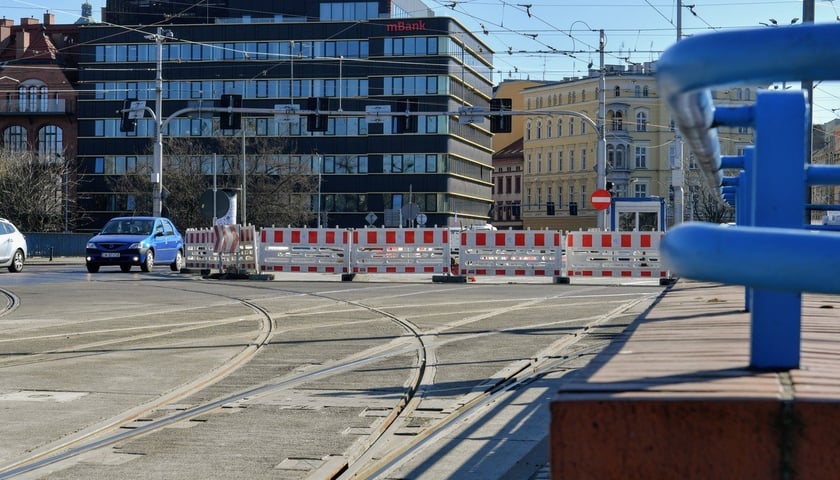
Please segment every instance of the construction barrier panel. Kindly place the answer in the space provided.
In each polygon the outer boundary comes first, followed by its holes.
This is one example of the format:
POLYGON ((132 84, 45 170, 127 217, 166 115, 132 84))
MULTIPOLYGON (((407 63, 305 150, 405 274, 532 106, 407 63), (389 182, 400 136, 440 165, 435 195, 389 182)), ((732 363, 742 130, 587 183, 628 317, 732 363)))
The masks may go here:
POLYGON ((461 275, 499 275, 522 276, 550 276, 559 277, 562 273, 562 233, 555 231, 468 231, 461 232, 461 242, 459 252, 459 266, 461 275))
POLYGON ((265 228, 260 231, 260 269, 264 272, 342 273, 350 273, 350 231, 342 229, 274 228, 265 228))
POLYGON ((379 229, 363 229, 353 231, 352 254, 352 273, 410 273, 449 274, 451 267, 451 261, 449 239, 449 230, 445 228, 431 228, 397 229, 377 228, 379 229))
POLYGON ((187 229, 184 235, 185 251, 185 262, 184 267, 188 269, 193 269, 206 270, 219 267, 217 257, 214 252, 215 238, 215 231, 211 228, 197 229, 193 228, 187 229))
POLYGON ((568 232, 566 239, 566 277, 634 277, 668 279, 670 274, 660 263, 659 245, 664 233, 659 231, 653 232, 578 232, 568 232))
POLYGON ((214 249, 219 256, 219 271, 257 272, 258 258, 258 250, 256 242, 256 228, 252 225, 247 226, 235 225, 218 225, 214 227, 216 235, 214 245, 214 249))

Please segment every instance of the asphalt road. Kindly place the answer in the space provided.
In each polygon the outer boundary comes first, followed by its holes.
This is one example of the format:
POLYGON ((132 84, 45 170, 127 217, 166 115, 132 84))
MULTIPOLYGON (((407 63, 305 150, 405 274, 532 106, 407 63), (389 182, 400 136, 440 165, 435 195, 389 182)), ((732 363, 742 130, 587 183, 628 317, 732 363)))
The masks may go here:
POLYGON ((289 478, 522 478, 540 471, 547 424, 546 404, 557 381, 585 363, 650 304, 663 289, 654 283, 553 285, 548 279, 483 278, 469 284, 435 284, 426 276, 359 277, 355 282, 341 282, 338 276, 293 274, 270 281, 218 281, 158 269, 148 274, 107 269, 88 275, 82 262, 72 260, 30 264, 20 274, 0 273, 0 289, 8 300, 0 306, 0 478, 121 479, 289 478), (500 388, 516 382, 515 376, 544 368, 513 391, 500 388))

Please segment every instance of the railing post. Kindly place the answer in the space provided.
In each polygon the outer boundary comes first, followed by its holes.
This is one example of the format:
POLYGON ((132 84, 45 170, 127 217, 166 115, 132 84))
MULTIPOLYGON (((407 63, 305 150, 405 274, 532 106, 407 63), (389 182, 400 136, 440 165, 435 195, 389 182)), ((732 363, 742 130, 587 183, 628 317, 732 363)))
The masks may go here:
MULTIPOLYGON (((806 101, 802 92, 759 92, 756 103, 756 132, 755 159, 750 190, 752 194, 752 218, 754 226, 802 229, 802 213, 805 207, 805 144, 807 112, 806 101)), ((752 311, 750 367, 756 369, 781 370, 799 367, 801 340, 801 293, 781 292, 756 288, 752 293, 752 311)))

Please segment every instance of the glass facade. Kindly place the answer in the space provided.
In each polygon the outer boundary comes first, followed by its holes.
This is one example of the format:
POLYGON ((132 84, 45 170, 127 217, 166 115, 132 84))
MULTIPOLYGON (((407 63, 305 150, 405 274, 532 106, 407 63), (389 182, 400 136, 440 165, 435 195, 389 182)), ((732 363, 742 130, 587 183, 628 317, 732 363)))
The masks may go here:
MULTIPOLYGON (((172 37, 161 43, 163 139, 190 138, 211 143, 226 138, 232 143, 282 140, 282 146, 269 157, 246 151, 245 162, 259 172, 282 175, 282 165, 304 161, 321 177, 322 202, 330 225, 360 227, 367 224, 363 217, 372 211, 381 219, 397 197, 409 202, 409 193, 432 224, 451 225, 456 215, 462 223, 486 223, 492 200, 491 135, 485 125, 460 125, 454 113, 464 104, 487 107, 492 94, 491 50, 450 18, 389 17, 383 6, 391 2, 300 2, 306 5, 279 8, 275 17, 214 19, 206 23, 171 25, 172 37), (291 105, 306 111, 309 98, 328 99, 326 131, 309 131, 305 113, 280 121, 276 109, 291 105), (372 121, 366 110, 369 106, 390 106, 395 113, 404 98, 416 99, 416 131, 399 132, 396 116, 372 121), (221 130, 217 112, 198 109, 219 107, 221 94, 242 94, 243 130, 221 130), (442 58, 425 64, 422 75, 416 72, 416 56, 442 58), (244 24, 260 22, 259 29, 244 24)), ((95 223, 124 212, 132 193, 115 191, 118 177, 148 170, 153 163, 150 145, 157 121, 149 114, 138 120, 134 131, 122 133, 119 111, 125 99, 145 100, 147 109, 155 109, 157 44, 145 37, 150 33, 102 25, 83 29, 80 80, 87 95, 80 99, 79 164, 87 192, 80 192, 95 223)), ((205 175, 212 172, 212 158, 202 154, 196 159, 205 175)), ((235 165, 236 154, 221 152, 222 165, 235 165)))

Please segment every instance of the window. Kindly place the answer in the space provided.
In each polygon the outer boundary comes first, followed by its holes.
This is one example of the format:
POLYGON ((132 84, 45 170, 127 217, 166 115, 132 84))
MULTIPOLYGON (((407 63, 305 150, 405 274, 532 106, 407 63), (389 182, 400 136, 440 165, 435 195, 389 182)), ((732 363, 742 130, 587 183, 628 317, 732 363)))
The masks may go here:
POLYGON ((647 132, 647 116, 646 112, 638 112, 636 116, 636 132, 647 132))
POLYGON ((563 169, 563 151, 559 149, 558 148, 557 155, 557 171, 562 171, 563 169))
POLYGON ((642 182, 635 182, 633 188, 634 192, 634 197, 640 198, 641 197, 647 197, 648 185, 642 182))
POLYGON ((635 146, 635 169, 643 169, 647 168, 647 148, 643 146, 635 146))
POLYGON ((619 131, 623 130, 623 113, 620 111, 616 111, 614 114, 612 124, 612 131, 619 131))
POLYGON ((547 122, 547 129, 546 136, 547 138, 551 138, 553 134, 552 129, 553 123, 551 119, 550 118, 547 122))
POLYGON ((581 170, 586 170, 587 156, 587 152, 585 147, 581 149, 580 156, 581 170))
POLYGON ((621 90, 619 86, 615 86, 614 89, 614 96, 616 97, 620 97, 621 95, 621 90))
POLYGON ((643 91, 642 96, 644 97, 648 97, 649 95, 649 88, 646 84, 643 88, 643 91))
POLYGON ((40 128, 38 135, 38 152, 43 161, 55 162, 63 152, 63 130, 54 125, 48 125, 40 128))
POLYGON ((526 140, 531 140, 532 136, 531 137, 531 132, 532 126, 531 121, 528 121, 526 124, 526 140))
POLYGON ((569 134, 570 136, 574 135, 574 119, 572 118, 573 119, 569 119, 569 134))
POLYGON ((22 152, 28 150, 27 137, 27 133, 24 127, 18 125, 14 125, 5 129, 3 133, 3 141, 5 148, 13 151, 22 152))
POLYGON ((569 170, 571 171, 575 170, 575 158, 574 151, 570 146, 569 153, 569 170))
POLYGON ((542 128, 543 128, 542 124, 542 120, 538 120, 537 122, 536 131, 536 139, 541 139, 542 137, 542 128))

